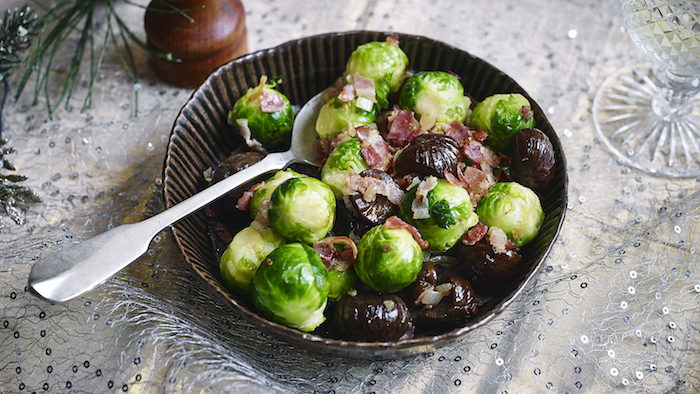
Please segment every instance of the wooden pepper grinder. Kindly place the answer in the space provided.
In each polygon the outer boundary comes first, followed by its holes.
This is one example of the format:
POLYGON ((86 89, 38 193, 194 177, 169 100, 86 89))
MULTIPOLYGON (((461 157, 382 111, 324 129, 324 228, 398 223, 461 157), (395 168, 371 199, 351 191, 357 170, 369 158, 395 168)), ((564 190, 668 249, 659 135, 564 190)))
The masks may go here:
POLYGON ((153 0, 149 5, 144 18, 145 29, 149 46, 155 51, 172 55, 173 59, 181 59, 181 62, 172 61, 150 54, 150 62, 157 75, 166 81, 177 86, 191 88, 199 86, 213 71, 221 65, 248 52, 247 33, 245 22, 245 10, 240 0, 153 0), (188 19, 178 12, 174 12, 173 7, 185 11, 194 21, 188 19))

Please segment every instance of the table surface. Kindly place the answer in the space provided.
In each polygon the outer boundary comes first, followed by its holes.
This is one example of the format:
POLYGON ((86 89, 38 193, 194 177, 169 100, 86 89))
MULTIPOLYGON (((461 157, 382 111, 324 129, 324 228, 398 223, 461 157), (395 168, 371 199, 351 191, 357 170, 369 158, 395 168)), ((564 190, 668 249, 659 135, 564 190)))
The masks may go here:
MULTIPOLYGON (((26 225, 17 225, 3 215, 4 228, 0 233, 0 393, 31 392, 99 393, 104 392, 331 393, 430 392, 509 393, 560 392, 696 392, 700 391, 699 328, 700 273, 694 246, 700 232, 698 180, 656 177, 620 164, 596 135, 590 111, 594 95, 605 78, 624 68, 647 70, 654 68, 622 30, 617 0, 572 0, 523 2, 508 0, 429 1, 419 0, 308 0, 302 1, 244 0, 250 51, 272 47, 292 39, 326 32, 367 29, 422 35, 451 44, 485 60, 514 78, 545 110, 564 147, 569 177, 569 205, 562 230, 538 277, 506 312, 457 342, 433 352, 403 359, 379 361, 346 359, 309 352, 261 332, 232 313, 188 269, 166 230, 155 238, 147 254, 119 275, 80 298, 58 306, 39 300, 27 291, 27 276, 35 260, 121 224, 146 218, 162 210, 161 172, 167 142, 174 119, 193 91, 162 83, 149 68, 144 50, 133 48, 139 67, 139 86, 129 81, 114 51, 108 50, 88 110, 80 111, 86 89, 79 87, 68 108, 62 107, 48 120, 45 96, 34 106, 32 90, 8 103, 5 136, 18 151, 9 158, 44 201, 25 211, 26 225)), ((117 9, 143 39, 142 8, 118 2, 117 9)), ((65 71, 67 60, 57 57, 56 72, 65 71)), ((17 0, 4 0, 2 8, 22 4, 17 0)), ((20 78, 14 75, 9 82, 15 89, 20 78)), ((85 82, 90 70, 84 69, 79 78, 85 82)))

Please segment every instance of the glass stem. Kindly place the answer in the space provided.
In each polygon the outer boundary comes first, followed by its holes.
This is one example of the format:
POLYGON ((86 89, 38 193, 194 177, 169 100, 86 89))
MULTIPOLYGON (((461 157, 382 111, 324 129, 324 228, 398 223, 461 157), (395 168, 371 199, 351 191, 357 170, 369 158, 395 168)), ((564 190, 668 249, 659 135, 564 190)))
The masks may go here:
POLYGON ((674 121, 689 115, 693 110, 693 102, 692 98, 700 91, 700 76, 679 75, 661 66, 656 73, 656 77, 659 90, 654 98, 652 102, 652 108, 656 114, 668 122, 674 121))

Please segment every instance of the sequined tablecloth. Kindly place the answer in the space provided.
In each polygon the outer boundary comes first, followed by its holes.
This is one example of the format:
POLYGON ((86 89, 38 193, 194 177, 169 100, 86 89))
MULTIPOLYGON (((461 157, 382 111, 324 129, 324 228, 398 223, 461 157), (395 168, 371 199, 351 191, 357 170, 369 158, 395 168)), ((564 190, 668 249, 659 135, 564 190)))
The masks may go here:
MULTIPOLYGON (((80 87, 69 105, 49 120, 43 96, 35 106, 30 92, 9 103, 5 136, 18 151, 8 157, 44 200, 25 212, 27 224, 19 226, 5 218, 0 239, 0 393, 212 392, 217 393, 497 393, 700 392, 699 327, 700 276, 696 250, 700 228, 700 198, 697 180, 659 178, 624 166, 604 147, 593 128, 591 105, 597 88, 606 77, 623 68, 649 69, 651 65, 622 30, 617 0, 510 1, 336 0, 245 0, 250 51, 272 47, 291 39, 325 32, 364 29, 423 35, 454 45, 488 61, 515 79, 544 109, 562 141, 568 162, 570 202, 562 232, 536 280, 506 312, 453 345, 411 358, 383 361, 352 360, 308 352, 260 332, 231 312, 189 271, 166 230, 156 237, 146 255, 116 277, 84 296, 59 306, 39 300, 26 291, 27 277, 33 262, 67 245, 84 240, 118 225, 148 217, 163 209, 160 178, 166 144, 175 116, 193 91, 166 85, 153 74, 141 49, 134 49, 139 65, 138 86, 129 81, 114 51, 108 51, 96 85, 91 109, 80 112, 85 89, 80 87)), ((143 37, 143 8, 119 2, 116 6, 139 37, 143 37)), ((65 72, 66 62, 57 59, 56 72, 65 72)), ((14 0, 3 0, 2 8, 22 4, 14 0)), ((87 81, 89 71, 84 69, 79 81, 87 81)))

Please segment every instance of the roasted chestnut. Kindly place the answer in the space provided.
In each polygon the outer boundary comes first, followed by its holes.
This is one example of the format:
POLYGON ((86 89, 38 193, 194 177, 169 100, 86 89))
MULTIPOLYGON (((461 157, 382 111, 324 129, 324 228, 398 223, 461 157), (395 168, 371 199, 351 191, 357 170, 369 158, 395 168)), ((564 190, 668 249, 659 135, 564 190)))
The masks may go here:
POLYGON ((264 155, 258 152, 252 151, 241 153, 233 153, 223 161, 219 163, 212 173, 212 182, 215 183, 229 176, 258 162, 263 159, 264 155))
MULTIPOLYGON (((440 277, 437 285, 433 291, 441 295, 441 299, 435 304, 425 305, 418 315, 417 319, 417 323, 421 325, 445 327, 453 326, 464 323, 467 319, 477 313, 478 307, 471 287, 469 281, 458 275, 449 274, 440 277)), ((423 302, 430 295, 424 295, 423 302)))
POLYGON ((362 341, 394 341, 400 339, 412 326, 408 308, 405 303, 397 294, 360 293, 354 296, 345 294, 340 297, 334 311, 333 319, 337 328, 350 339, 362 341))
POLYGON ((555 155, 553 146, 550 140, 546 134, 540 130, 535 128, 527 128, 519 131, 515 134, 514 141, 514 149, 511 161, 511 176, 513 180, 523 185, 535 190, 542 189, 548 186, 554 178, 555 172, 555 155))
MULTIPOLYGON (((388 218, 392 216, 398 215, 398 205, 394 204, 385 196, 381 194, 376 194, 373 201, 367 201, 362 193, 356 192, 349 196, 349 200, 356 211, 358 216, 363 220, 372 224, 382 224, 388 218)), ((393 178, 383 171, 371 169, 360 172, 361 177, 372 177, 386 183, 390 183, 395 185, 393 178)), ((396 191, 400 188, 396 185, 396 191)))
MULTIPOLYGON (((263 159, 264 155, 257 152, 250 151, 242 153, 234 153, 220 162, 213 170, 211 176, 211 184, 216 183, 229 176, 258 162, 263 159)), ((228 222, 246 221, 247 215, 241 215, 239 211, 235 207, 239 197, 234 193, 230 193, 220 199, 206 206, 205 213, 209 219, 226 217, 222 220, 228 222)), ((229 236, 231 232, 236 233, 230 227, 228 236, 220 228, 217 232, 223 242, 230 242, 229 236)))
POLYGON ((521 254, 512 249, 505 252, 497 252, 490 243, 483 241, 473 245, 459 244, 459 262, 456 268, 461 275, 465 277, 478 292, 490 295, 494 295, 502 291, 513 277, 517 270, 522 260, 521 254))
POLYGON ((460 147, 456 140, 449 136, 441 134, 428 133, 430 134, 422 134, 413 139, 409 145, 397 153, 394 160, 394 167, 399 177, 411 173, 416 173, 424 176, 433 175, 443 179, 445 171, 455 174, 458 163, 462 161, 463 157, 460 147))
POLYGON ((433 289, 437 285, 438 275, 436 268, 430 261, 425 261, 420 272, 419 273, 416 280, 411 284, 407 290, 408 292, 408 299, 416 306, 422 306, 422 298, 426 292, 433 289))

